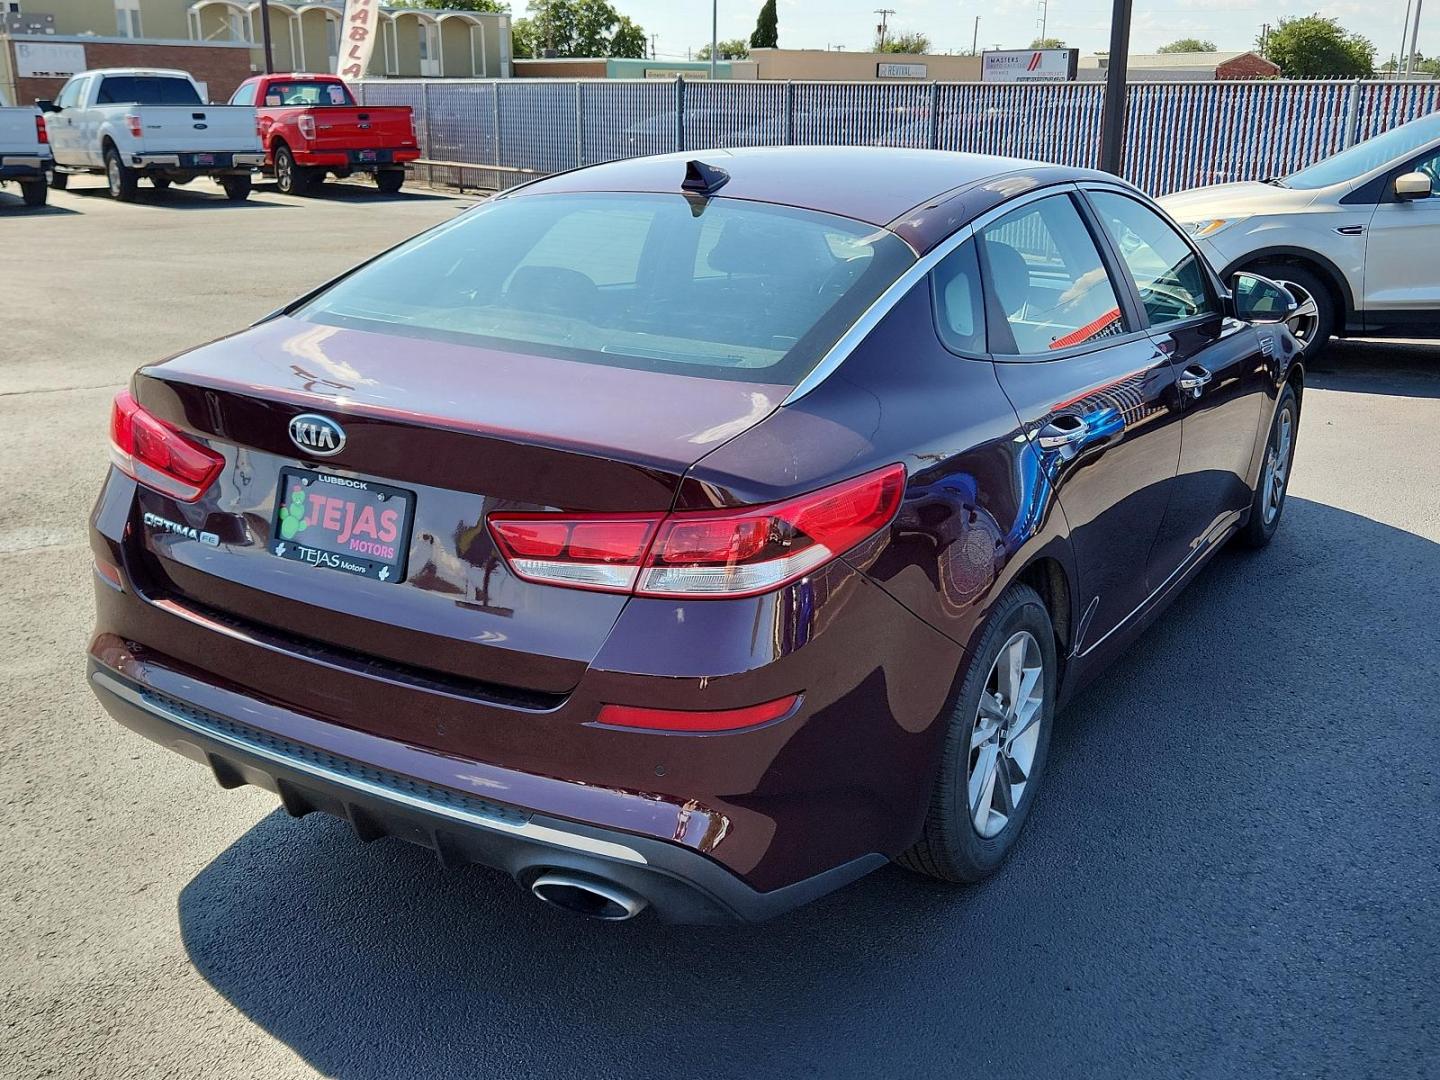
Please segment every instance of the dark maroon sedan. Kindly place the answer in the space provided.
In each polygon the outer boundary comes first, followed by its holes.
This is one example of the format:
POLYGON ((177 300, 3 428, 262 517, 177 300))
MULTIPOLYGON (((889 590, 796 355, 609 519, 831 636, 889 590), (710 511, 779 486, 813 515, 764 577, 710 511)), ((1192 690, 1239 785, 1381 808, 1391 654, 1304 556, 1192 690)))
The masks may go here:
POLYGON ((647 908, 672 921, 759 920, 820 896, 891 860, 953 882, 991 873, 1014 845, 1037 792, 1056 710, 1124 647, 1228 539, 1266 544, 1282 513, 1303 384, 1285 290, 1248 274, 1225 287, 1188 240, 1143 194, 1107 175, 1012 160, 920 151, 808 147, 618 161, 525 185, 403 244, 241 333, 141 370, 113 406, 113 467, 92 518, 99 615, 89 677, 105 708, 123 724, 210 767, 222 786, 262 785, 296 816, 319 810, 347 817, 364 840, 390 835, 432 848, 442 860, 497 866, 549 903, 602 918, 627 918, 647 908))

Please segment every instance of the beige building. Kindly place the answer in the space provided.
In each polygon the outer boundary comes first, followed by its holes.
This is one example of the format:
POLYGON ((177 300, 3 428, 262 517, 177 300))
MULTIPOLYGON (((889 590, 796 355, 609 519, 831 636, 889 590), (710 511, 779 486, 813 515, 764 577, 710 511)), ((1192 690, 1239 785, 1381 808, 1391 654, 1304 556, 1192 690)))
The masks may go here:
POLYGON ((978 56, 911 54, 780 49, 751 49, 750 58, 756 65, 755 77, 764 80, 875 81, 888 82, 963 82, 980 81, 982 60, 978 56))
MULTIPOLYGON (((28 55, 46 54, 45 79, 65 76, 67 66, 186 66, 221 99, 233 89, 238 61, 234 50, 248 51, 249 60, 237 73, 263 71, 264 59, 258 0, 0 0, 0 83, 19 95, 21 80, 39 76, 24 72, 15 46, 24 44, 28 55), (18 1, 22 11, 9 10, 18 1)), ((380 33, 367 75, 378 77, 509 77, 511 73, 511 30, 509 14, 380 6, 380 33)), ((339 0, 272 0, 267 4, 275 71, 335 71, 339 48, 343 3, 339 0)))

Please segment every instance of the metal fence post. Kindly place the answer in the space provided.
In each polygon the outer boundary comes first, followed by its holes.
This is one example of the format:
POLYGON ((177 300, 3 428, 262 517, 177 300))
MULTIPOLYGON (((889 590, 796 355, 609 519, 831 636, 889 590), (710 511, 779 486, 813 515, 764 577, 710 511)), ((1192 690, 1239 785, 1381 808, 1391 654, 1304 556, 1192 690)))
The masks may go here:
MULTIPOLYGON (((504 165, 502 150, 501 114, 499 99, 502 83, 499 79, 492 84, 492 108, 494 151, 494 165, 504 165)), ((502 176, 498 171, 495 175, 495 184, 497 189, 502 188, 502 176)))
POLYGON ((795 145, 795 85, 793 81, 787 81, 786 86, 786 145, 795 145))
POLYGON ((578 80, 574 85, 575 127, 575 143, 576 163, 577 167, 585 166, 584 116, 583 83, 578 80))
MULTIPOLYGON (((421 100, 422 126, 425 137, 425 144, 423 150, 426 157, 432 157, 433 142, 430 124, 429 93, 429 84, 422 81, 421 86, 421 100)), ((427 169, 427 182, 433 186, 434 182, 434 167, 430 165, 427 169)))
POLYGON ((930 102, 929 149, 939 149, 940 84, 934 81, 931 85, 930 102))
POLYGON ((1351 83, 1348 90, 1346 121, 1342 149, 1353 145, 1357 140, 1359 129, 1359 114, 1361 90, 1361 82, 1357 80, 1351 83))
POLYGON ((685 113, 685 106, 686 86, 683 76, 677 76, 675 82, 675 110, 676 114, 675 135, 675 148, 677 152, 685 152, 687 145, 687 137, 685 113))

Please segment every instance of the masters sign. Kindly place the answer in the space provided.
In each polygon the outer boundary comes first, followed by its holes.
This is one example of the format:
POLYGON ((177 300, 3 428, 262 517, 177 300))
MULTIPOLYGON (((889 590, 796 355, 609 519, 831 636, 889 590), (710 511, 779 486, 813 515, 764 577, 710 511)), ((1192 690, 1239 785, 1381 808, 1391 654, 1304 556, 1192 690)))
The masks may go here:
POLYGON ((1053 81, 1075 81, 1078 64, 1078 49, 1066 48, 1062 49, 1000 50, 983 52, 982 57, 982 81, 992 82, 1053 81))

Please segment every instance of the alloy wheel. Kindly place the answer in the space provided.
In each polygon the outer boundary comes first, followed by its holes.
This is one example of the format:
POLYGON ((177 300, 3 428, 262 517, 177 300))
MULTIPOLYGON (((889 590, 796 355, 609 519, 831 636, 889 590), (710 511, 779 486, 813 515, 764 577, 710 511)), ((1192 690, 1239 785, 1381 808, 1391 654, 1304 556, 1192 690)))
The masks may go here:
POLYGON ((294 186, 294 170, 293 161, 289 154, 281 153, 276 155, 276 172, 277 186, 282 193, 289 194, 293 192, 294 186))
POLYGON ((1294 419, 1292 411, 1288 403, 1277 417, 1267 449, 1262 502, 1265 523, 1269 525, 1278 515, 1283 504, 1291 461, 1294 432, 1294 419))
POLYGON ((1301 344, 1302 350, 1308 348, 1314 338, 1320 322, 1320 315, 1317 301, 1308 290, 1291 281, 1279 280, 1278 282, 1290 292, 1297 302, 1297 310, 1286 320, 1286 324, 1291 333, 1301 344))
POLYGON ((1035 760, 1044 702, 1044 659, 1038 642, 1029 631, 1018 631, 1005 642, 993 664, 983 690, 972 729, 967 780, 967 803, 974 828, 982 838, 995 838, 1006 827, 1023 797, 1035 760))
POLYGON ((118 158, 112 154, 107 158, 106 167, 107 182, 112 195, 118 196, 121 190, 121 183, 120 164, 118 158))

